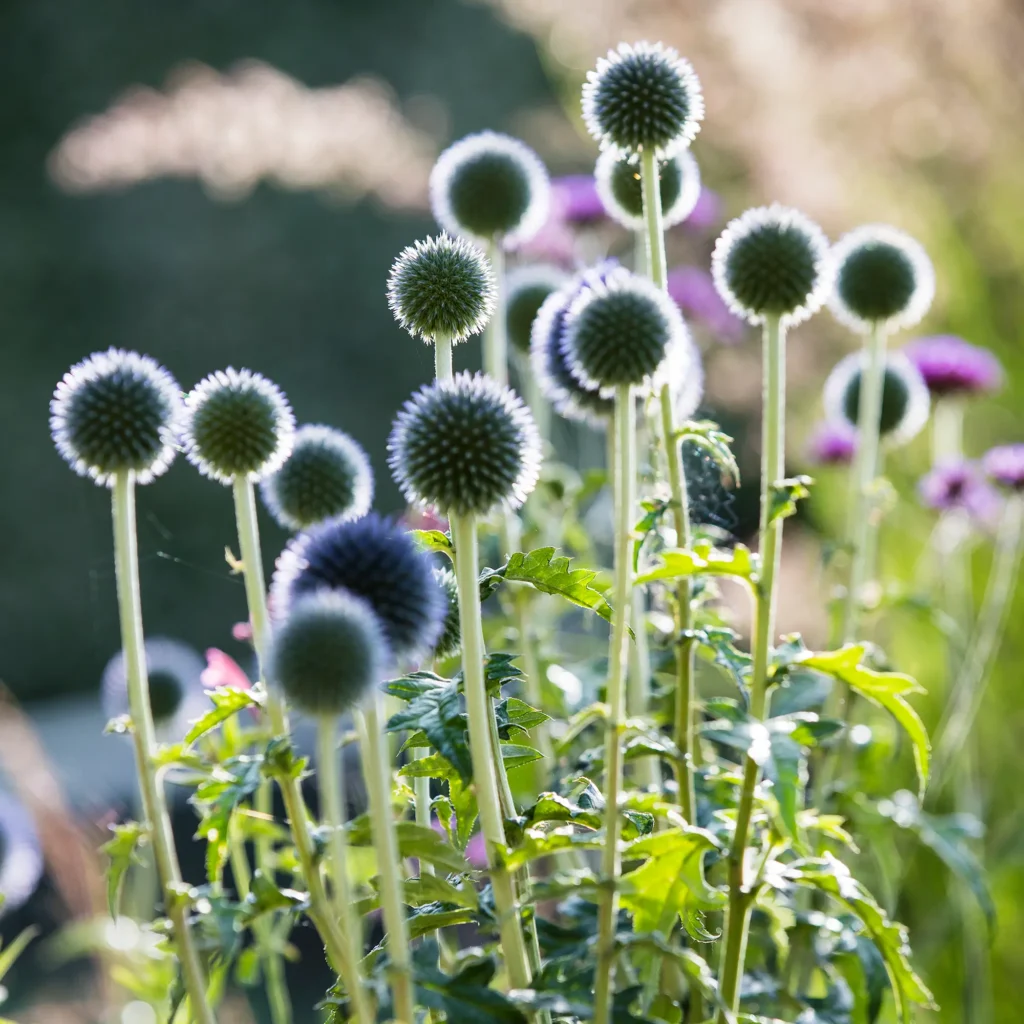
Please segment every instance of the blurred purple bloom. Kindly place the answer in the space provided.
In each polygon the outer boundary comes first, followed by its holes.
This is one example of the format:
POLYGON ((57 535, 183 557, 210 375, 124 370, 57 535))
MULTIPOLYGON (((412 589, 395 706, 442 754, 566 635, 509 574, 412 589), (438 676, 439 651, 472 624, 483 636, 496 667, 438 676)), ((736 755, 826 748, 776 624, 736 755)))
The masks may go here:
POLYGON ((717 193, 706 187, 702 187, 698 200, 690 214, 683 222, 685 227, 697 231, 705 231, 715 228, 722 220, 723 203, 717 193))
POLYGON ((982 462, 984 470, 990 479, 1004 487, 1019 491, 1024 490, 1024 444, 1020 443, 995 447, 989 450, 983 458, 982 462))
POLYGON ((683 312, 701 321, 715 336, 717 340, 726 343, 735 343, 743 338, 745 331, 743 322, 730 311, 719 294, 708 271, 695 266, 680 266, 669 272, 667 282, 668 292, 683 312))
POLYGON ((605 219, 606 213, 597 191, 595 180, 592 174, 575 174, 557 178, 552 181, 552 211, 557 218, 572 224, 586 224, 605 219))
POLYGON ((0 913, 7 913, 24 904, 34 892, 43 873, 44 864, 41 846, 32 817, 22 804, 13 796, 5 792, 0 792, 0 876, 0 913))
POLYGON ((948 395, 977 393, 997 390, 1002 383, 1003 370, 999 361, 991 351, 971 344, 956 335, 937 335, 917 339, 906 345, 902 351, 921 373, 932 395, 939 397, 948 395))
POLYGON ((999 494, 990 485, 975 463, 966 461, 944 463, 936 466, 919 481, 918 488, 920 499, 927 507, 942 511, 961 510, 982 521, 991 521, 1000 504, 999 494))
POLYGON ((847 465, 852 462, 856 449, 856 430, 845 421, 825 420, 817 425, 808 446, 808 454, 812 461, 820 465, 847 465))

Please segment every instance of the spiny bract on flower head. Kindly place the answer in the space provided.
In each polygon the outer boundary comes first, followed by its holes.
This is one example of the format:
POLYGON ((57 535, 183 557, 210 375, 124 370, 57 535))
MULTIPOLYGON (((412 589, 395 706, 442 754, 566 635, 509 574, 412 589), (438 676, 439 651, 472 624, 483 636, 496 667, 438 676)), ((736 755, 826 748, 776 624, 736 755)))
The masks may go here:
POLYGON ((301 597, 294 601, 285 620, 274 628, 269 647, 266 670, 269 684, 280 688, 293 706, 310 715, 339 715, 358 703, 383 677, 389 666, 390 656, 382 625, 368 602, 345 591, 324 589, 301 597))
MULTIPOLYGON (((596 186, 607 214, 625 227, 640 231, 645 226, 640 163, 636 155, 624 156, 613 150, 604 150, 599 157, 595 169, 596 186)), ((683 221, 693 210, 700 195, 701 185, 700 170, 689 148, 675 152, 659 162, 659 187, 664 227, 671 227, 683 221)))
POLYGON ((380 621, 394 658, 412 658, 432 650, 442 630, 446 611, 445 596, 434 578, 429 557, 418 549, 409 532, 372 512, 355 521, 330 520, 294 537, 279 557, 271 585, 271 608, 274 621, 283 621, 297 598, 322 589, 343 590, 366 600, 380 621))
POLYGON ((541 306, 548 297, 567 283, 568 275, 558 267, 545 264, 535 264, 518 267, 507 275, 506 322, 508 340, 517 351, 524 353, 529 353, 532 327, 541 306))
MULTIPOLYGON (((883 381, 881 414, 879 424, 880 435, 891 445, 902 445, 913 439, 927 422, 930 410, 930 400, 928 390, 920 373, 905 357, 898 353, 889 353, 886 359, 883 381)), ((864 351, 858 351, 847 356, 834 367, 825 384, 824 399, 826 414, 829 419, 841 419, 852 427, 857 428, 860 407, 862 372, 866 361, 864 351)))
POLYGON ((903 232, 885 225, 865 225, 845 234, 834 246, 835 284, 829 303, 835 317, 854 331, 865 333, 875 324, 888 331, 915 326, 924 316, 932 304, 935 288, 934 270, 925 250, 918 242, 903 232))
POLYGON ((654 382, 670 347, 685 337, 686 328, 677 306, 649 281, 623 269, 613 271, 604 281, 588 281, 574 300, 567 317, 562 346, 571 372, 586 388, 597 389, 608 397, 619 385, 633 385, 643 389, 654 382))
POLYGON ((432 210, 438 223, 451 234, 468 236, 480 242, 490 242, 497 239, 510 248, 531 239, 546 221, 550 199, 550 184, 546 169, 534 151, 517 139, 490 130, 462 138, 445 150, 437 160, 430 177, 430 194, 432 210))
POLYGON ((817 225, 798 211, 774 204, 749 210, 728 224, 716 244, 712 259, 713 278, 720 295, 733 312, 753 324, 762 323, 768 316, 779 316, 786 325, 794 325, 810 317, 826 300, 833 281, 828 239, 817 225))
POLYGON ((368 513, 373 499, 374 485, 371 467, 366 453, 352 438, 340 431, 324 425, 304 425, 296 432, 292 451, 280 469, 262 482, 261 492, 265 505, 280 525, 286 529, 300 530, 330 518, 355 519, 368 513))
POLYGON ((180 387, 171 375, 148 356, 113 348, 93 355, 72 367, 58 384, 50 404, 50 430, 59 453, 79 475, 91 477, 100 485, 111 486, 118 472, 132 471, 139 484, 145 484, 166 471, 173 460, 183 411, 180 387))
POLYGON ((659 155, 693 142, 704 114, 704 102, 699 81, 691 65, 673 49, 658 43, 639 42, 633 45, 623 43, 599 60, 595 69, 588 73, 582 96, 583 117, 589 131, 602 147, 629 153, 651 148, 659 155))
POLYGON ((388 299, 391 310, 404 329, 429 344, 439 337, 446 337, 456 344, 483 330, 494 311, 496 284, 493 268, 482 251, 467 241, 443 233, 406 247, 393 264, 388 283, 388 299))
POLYGON ((244 478, 256 481, 277 470, 291 452, 295 428, 294 415, 284 395, 276 385, 261 375, 247 369, 237 370, 231 367, 211 374, 194 387, 186 399, 186 417, 183 433, 183 444, 187 458, 206 476, 225 484, 244 478))
POLYGON ((486 375, 461 373, 451 379, 435 381, 419 390, 400 410, 389 438, 389 461, 395 479, 409 501, 463 514, 485 514, 497 506, 518 507, 532 490, 538 479, 541 451, 539 435, 530 412, 514 392, 486 375))
POLYGON ((440 660, 456 656, 461 647, 461 635, 460 612, 458 600, 457 579, 451 570, 444 568, 434 568, 434 575, 445 595, 447 602, 447 612, 442 633, 435 646, 433 654, 435 659, 440 660))

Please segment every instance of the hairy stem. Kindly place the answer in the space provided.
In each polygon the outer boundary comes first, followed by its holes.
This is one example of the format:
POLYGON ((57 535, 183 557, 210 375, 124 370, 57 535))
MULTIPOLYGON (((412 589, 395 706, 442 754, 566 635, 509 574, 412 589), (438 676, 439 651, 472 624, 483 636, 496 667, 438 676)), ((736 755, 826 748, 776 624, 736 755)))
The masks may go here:
POLYGON ((193 1016, 199 1024, 214 1024, 215 1018, 207 998, 206 983, 198 954, 189 928, 187 905, 182 891, 183 883, 165 796, 153 761, 156 743, 151 709, 142 617, 135 518, 135 479, 131 470, 116 474, 112 491, 112 508, 116 577, 121 636, 137 766, 143 809, 149 829, 164 902, 172 925, 183 977, 193 1016))
POLYGON ((624 385, 616 389, 614 423, 614 486, 615 502, 614 591, 613 618, 609 651, 607 695, 608 717, 606 726, 604 795, 605 799, 604 838, 601 860, 602 888, 598 911, 597 960, 594 1013, 595 1024, 607 1024, 611 1020, 614 989, 615 931, 619 900, 617 889, 621 866, 619 805, 623 783, 623 760, 622 737, 625 721, 625 680, 627 661, 627 627, 630 616, 630 596, 633 576, 631 547, 636 466, 635 440, 636 426, 632 386, 624 385))

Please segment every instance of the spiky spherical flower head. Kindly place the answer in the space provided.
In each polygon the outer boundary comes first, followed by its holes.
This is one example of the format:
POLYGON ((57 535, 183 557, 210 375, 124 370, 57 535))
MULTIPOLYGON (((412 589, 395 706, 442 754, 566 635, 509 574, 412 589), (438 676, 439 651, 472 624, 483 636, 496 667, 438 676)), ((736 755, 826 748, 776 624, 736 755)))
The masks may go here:
POLYGON ((677 306, 649 281, 623 269, 617 269, 604 280, 588 283, 574 300, 567 317, 563 346, 571 372, 585 388, 596 389, 606 396, 611 396, 619 385, 633 385, 643 390, 655 382, 670 346, 685 339, 686 329, 677 306))
MULTIPOLYGON (((640 161, 636 155, 624 156, 613 150, 604 150, 599 157, 595 169, 595 177, 598 193, 609 216, 625 227, 634 230, 641 230, 645 227, 640 161)), ((659 161, 659 187, 664 226, 671 227, 686 219, 695 207, 701 191, 701 179, 698 165, 689 149, 681 149, 659 161)))
POLYGON ((419 550, 408 531, 372 513, 355 521, 330 520, 294 537, 279 557, 271 585, 272 616, 279 622, 289 617, 291 606, 301 597, 323 589, 342 590, 367 601, 380 622, 393 657, 412 659, 433 649, 442 630, 446 608, 444 595, 433 576, 429 557, 419 550))
POLYGON ((507 279, 506 316, 507 336, 513 347, 521 353, 528 353, 530 348, 532 327, 541 306, 548 297, 567 283, 568 275, 558 267, 543 264, 518 267, 509 274, 507 279))
POLYGON ((350 520, 362 517, 369 511, 373 499, 374 483, 369 459, 360 445, 341 431, 322 425, 303 425, 295 434, 292 451, 280 469, 262 481, 261 492, 265 505, 280 525, 288 530, 300 530, 331 518, 350 520))
POLYGON ((259 480, 278 470, 291 451, 295 432, 294 415, 284 395, 276 385, 261 375, 247 369, 237 370, 230 368, 211 374, 194 387, 186 399, 186 416, 182 438, 186 456, 203 474, 221 483, 230 484, 236 479, 259 480))
POLYGON ((979 394, 998 390, 1003 381, 1003 369, 999 360, 990 350, 974 345, 955 335, 937 335, 917 339, 902 347, 902 351, 921 372, 932 395, 937 398, 948 396, 979 394))
POLYGON ((71 368, 57 386, 50 404, 50 430, 59 453, 79 475, 90 477, 102 486, 111 486, 118 472, 133 471, 137 483, 145 484, 166 471, 173 459, 183 411, 180 387, 170 374, 149 357, 113 348, 94 354, 71 368))
POLYGON ((356 705, 383 676, 390 662, 387 642, 381 624, 368 602, 342 590, 322 590, 303 596, 292 603, 288 616, 273 629, 268 652, 266 672, 270 685, 279 687, 291 704, 308 715, 336 717, 356 705))
POLYGON ((538 479, 541 455, 540 439, 532 416, 518 395, 486 374, 462 373, 451 379, 434 381, 411 397, 397 415, 389 440, 389 461, 394 478, 410 502, 462 514, 486 514, 497 506, 517 508, 533 489, 538 479))
POLYGON ((931 306, 935 289, 934 269, 923 247, 907 234, 885 225, 866 225, 844 235, 834 246, 835 284, 830 300, 830 307, 837 319, 855 331, 865 333, 874 325, 890 330, 912 327, 920 321, 931 306))
POLYGON ((0 792, 0 917, 24 905, 36 890, 44 872, 44 855, 33 818, 24 805, 9 793, 0 792))
POLYGON ((657 43, 640 42, 632 45, 623 43, 599 60, 595 69, 588 73, 582 96, 583 117, 589 131, 603 148, 628 153, 652 149, 659 155, 688 144, 695 138, 704 114, 704 102, 699 81, 691 65, 673 49, 657 43))
POLYGON ((497 239, 510 248, 531 239, 545 223, 550 201, 550 183, 546 169, 535 152, 519 140, 503 134, 487 131, 465 137, 452 145, 440 155, 430 175, 430 194, 432 210, 438 223, 450 234, 468 236, 483 243, 497 239))
POLYGON ((412 335, 431 345, 437 337, 446 337, 456 344, 483 330, 493 313, 496 293, 496 280, 490 262, 478 248, 465 240, 444 234, 418 242, 402 251, 392 267, 387 288, 389 305, 400 325, 412 335))
POLYGON ((1024 443, 996 446, 989 450, 983 458, 982 466, 989 478, 1001 486, 1013 491, 1024 492, 1024 443))
MULTIPOLYGON (((916 436, 927 422, 930 410, 930 399, 927 387, 920 373, 912 363, 899 353, 891 353, 887 356, 884 370, 879 431, 888 444, 895 446, 905 444, 916 436)), ((866 361, 862 350, 847 356, 836 365, 826 382, 824 393, 824 403, 828 419, 843 420, 853 428, 857 428, 860 408, 862 372, 866 361)))
POLYGON ((435 659, 441 660, 455 656, 461 648, 461 629, 457 582, 454 573, 448 569, 434 568, 434 575, 447 600, 447 610, 442 633, 435 646, 433 654, 435 659))
POLYGON ((558 414, 569 420, 587 423, 597 429, 605 429, 614 411, 614 400, 601 395, 599 390, 585 387, 571 372, 563 342, 569 310, 586 281, 591 276, 600 281, 619 265, 614 260, 584 272, 545 300, 535 319, 531 334, 531 365, 542 394, 558 414))
POLYGON ((833 274, 828 240, 820 228, 800 212, 777 204, 749 210, 729 223, 716 243, 712 259, 713 279, 721 297, 735 314, 753 324, 759 324, 769 317, 778 317, 789 327, 807 319, 822 306, 832 286, 833 274))

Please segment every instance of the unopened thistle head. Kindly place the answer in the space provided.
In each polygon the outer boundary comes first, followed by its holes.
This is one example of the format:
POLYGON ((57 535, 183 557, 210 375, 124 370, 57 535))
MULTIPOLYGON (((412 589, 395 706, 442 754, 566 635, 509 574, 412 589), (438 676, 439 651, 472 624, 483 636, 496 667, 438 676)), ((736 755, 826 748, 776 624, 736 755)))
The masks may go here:
MULTIPOLYGON (((890 353, 887 357, 884 371, 879 431, 884 440, 892 446, 899 446, 912 440, 927 422, 930 410, 930 400, 927 387, 919 371, 900 353, 890 353)), ((860 408, 862 372, 866 362, 864 352, 858 351, 847 356, 836 365, 826 382, 824 393, 824 402, 827 418, 844 421, 853 428, 857 428, 860 408)))
POLYGON ((167 470, 173 459, 183 411, 180 387, 171 375, 149 357, 113 348, 91 356, 71 368, 57 386, 50 404, 50 430, 59 453, 79 475, 91 477, 100 485, 111 486, 117 473, 131 471, 137 482, 144 485, 167 470))
POLYGON ((1011 491, 1024 492, 1024 442, 994 447, 987 452, 982 461, 984 471, 993 482, 1011 491))
POLYGON ((447 603, 447 612, 444 622, 444 629, 435 646, 433 654, 435 659, 441 660, 455 656, 461 648, 461 630, 457 583, 454 573, 448 569, 434 568, 434 575, 446 597, 447 603))
POLYGON ((434 217, 445 231, 487 243, 497 239, 510 249, 532 238, 546 221, 550 199, 550 183, 546 169, 535 152, 517 139, 490 130, 462 138, 443 152, 435 164, 430 177, 430 197, 434 217))
POLYGON ((290 703, 308 715, 337 716, 357 704, 383 677, 389 666, 390 654, 382 626, 368 602, 342 590, 322 590, 304 596, 294 601, 285 620, 276 625, 271 637, 266 670, 269 683, 281 689, 290 703))
POLYGON ((605 280, 587 284, 575 298, 567 316, 563 347, 570 370, 583 386, 611 396, 619 385, 633 385, 643 390, 655 382, 671 345, 685 342, 686 328, 677 306, 648 280, 621 269, 613 272, 605 280))
POLYGON ((260 480, 278 469, 291 451, 295 428, 294 415, 284 395, 276 385, 261 375, 247 369, 237 370, 230 368, 207 376, 187 396, 183 441, 186 457, 205 475, 221 483, 230 484, 236 479, 260 480))
POLYGON ((720 295, 734 313, 753 324, 763 323, 767 317, 779 317, 786 326, 800 323, 818 310, 827 298, 833 279, 828 239, 817 225, 798 211, 774 204, 749 210, 729 224, 717 241, 712 258, 713 279, 720 295))
POLYGON ((24 905, 36 890, 44 872, 44 860, 42 848, 32 816, 28 811, 13 795, 0 791, 0 916, 11 912, 24 905))
POLYGON ((921 372, 932 395, 937 399, 948 396, 964 396, 995 391, 1002 385, 1003 369, 998 359, 990 350, 974 345, 955 335, 937 335, 917 339, 902 347, 901 351, 921 372))
POLYGON ((615 149, 623 154, 652 149, 659 155, 689 144, 695 138, 704 114, 704 102, 699 81, 691 65, 673 49, 658 43, 639 42, 633 45, 623 43, 599 60, 595 69, 589 72, 582 94, 583 117, 589 131, 604 149, 615 149))
POLYGON ((829 303, 835 317, 854 331, 865 333, 875 326, 890 331, 914 326, 924 317, 931 305, 935 289, 934 269, 925 251, 918 242, 903 232, 885 225, 868 225, 857 228, 844 236, 834 245, 835 285, 829 303))
POLYGON ((515 349, 524 354, 529 352, 533 325, 541 306, 548 297, 567 283, 568 275, 558 267, 544 264, 519 266, 509 274, 507 279, 506 320, 508 340, 515 349))
POLYGON ((389 461, 395 479, 409 501, 463 514, 485 514, 497 506, 517 508, 534 488, 539 474, 541 451, 539 435, 529 410, 513 391, 484 374, 459 373, 453 379, 436 381, 417 392, 403 407, 396 419, 389 441, 389 461))
POLYGON ((360 445, 341 431, 322 425, 304 425, 296 432, 291 453, 278 471, 265 479, 260 487, 263 501, 278 523, 285 529, 301 530, 330 518, 356 519, 368 513, 373 500, 374 482, 369 459, 360 445))
POLYGON ((367 601, 380 622, 394 658, 413 658, 433 649, 443 628, 446 606, 444 595, 433 575, 429 557, 419 550, 407 531, 374 513, 353 521, 330 520, 294 537, 279 557, 270 587, 273 619, 279 623, 289 616, 292 604, 301 597, 323 589, 342 590, 367 601))
MULTIPOLYGON (((634 230, 642 230, 645 226, 640 163, 636 155, 622 156, 614 150, 604 150, 599 157, 594 171, 598 193, 609 216, 625 227, 634 230)), ((659 161, 659 187, 664 226, 671 227, 686 219, 695 207, 701 191, 701 181, 698 164, 689 149, 680 149, 659 161)))
POLYGON ((496 286, 493 269, 483 252, 466 240, 444 234, 429 238, 404 249, 392 266, 387 288, 389 305, 400 325, 412 335, 431 345, 437 337, 446 337, 456 344, 483 330, 494 311, 496 286))

